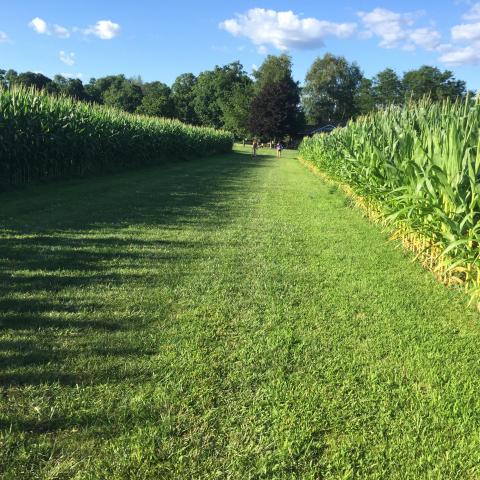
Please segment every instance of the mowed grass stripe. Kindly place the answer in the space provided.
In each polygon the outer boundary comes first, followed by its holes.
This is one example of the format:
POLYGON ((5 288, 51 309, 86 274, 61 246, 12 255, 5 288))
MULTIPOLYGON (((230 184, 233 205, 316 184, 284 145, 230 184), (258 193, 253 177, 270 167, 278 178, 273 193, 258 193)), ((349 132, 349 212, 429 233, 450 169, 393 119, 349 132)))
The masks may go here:
POLYGON ((5 478, 424 478, 474 478, 478 475, 479 407, 478 315, 466 309, 464 295, 443 287, 391 243, 338 193, 297 163, 292 153, 280 160, 264 154, 255 161, 240 151, 235 154, 167 167, 28 190, 2 196, 1 279, 1 429, 0 467, 5 478))

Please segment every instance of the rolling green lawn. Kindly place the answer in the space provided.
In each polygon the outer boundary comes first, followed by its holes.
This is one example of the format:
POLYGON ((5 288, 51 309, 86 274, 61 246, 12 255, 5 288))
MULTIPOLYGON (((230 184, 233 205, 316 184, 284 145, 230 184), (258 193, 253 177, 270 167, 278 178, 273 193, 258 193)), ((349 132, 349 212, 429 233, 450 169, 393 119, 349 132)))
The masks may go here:
POLYGON ((46 185, 0 194, 0 478, 10 479, 387 479, 470 479, 480 478, 480 316, 466 307, 467 299, 462 293, 444 288, 356 211, 343 196, 296 161, 292 152, 279 161, 266 150, 256 161, 240 149, 228 155, 111 176, 46 185))

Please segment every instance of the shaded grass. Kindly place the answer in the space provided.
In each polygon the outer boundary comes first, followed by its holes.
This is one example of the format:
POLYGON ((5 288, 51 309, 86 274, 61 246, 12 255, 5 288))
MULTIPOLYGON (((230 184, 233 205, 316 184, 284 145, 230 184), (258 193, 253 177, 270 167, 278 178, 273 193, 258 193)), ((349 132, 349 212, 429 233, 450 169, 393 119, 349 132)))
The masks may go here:
POLYGON ((280 161, 263 152, 256 161, 240 149, 234 154, 195 162, 96 179, 44 186, 2 195, 0 250, 0 471, 4 478, 239 478, 475 478, 479 475, 480 427, 480 378, 478 314, 465 308, 466 297, 439 284, 350 207, 343 196, 296 163, 291 152, 280 161))

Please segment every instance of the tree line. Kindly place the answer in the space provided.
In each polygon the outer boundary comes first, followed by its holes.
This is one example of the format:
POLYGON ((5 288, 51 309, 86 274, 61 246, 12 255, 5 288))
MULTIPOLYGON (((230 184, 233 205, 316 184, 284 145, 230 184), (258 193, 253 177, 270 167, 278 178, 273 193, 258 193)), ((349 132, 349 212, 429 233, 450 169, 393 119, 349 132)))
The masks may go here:
POLYGON ((399 105, 428 96, 434 101, 463 98, 468 94, 465 82, 455 78, 451 71, 428 66, 406 72, 400 77, 393 69, 387 68, 371 78, 365 77, 359 65, 328 53, 314 61, 307 74, 303 86, 293 79, 291 57, 287 54, 267 56, 261 66, 249 75, 238 61, 197 74, 187 73, 179 75, 171 86, 159 81, 145 82, 140 77, 128 78, 123 74, 91 79, 85 84, 79 79, 55 75, 52 79, 40 73, 0 70, 0 85, 6 88, 17 85, 31 86, 56 94, 63 94, 79 100, 112 106, 128 112, 177 119, 190 124, 227 129, 240 138, 256 136, 266 139, 278 139, 292 136, 305 129, 306 125, 315 126, 345 124, 349 119, 392 105, 399 105))

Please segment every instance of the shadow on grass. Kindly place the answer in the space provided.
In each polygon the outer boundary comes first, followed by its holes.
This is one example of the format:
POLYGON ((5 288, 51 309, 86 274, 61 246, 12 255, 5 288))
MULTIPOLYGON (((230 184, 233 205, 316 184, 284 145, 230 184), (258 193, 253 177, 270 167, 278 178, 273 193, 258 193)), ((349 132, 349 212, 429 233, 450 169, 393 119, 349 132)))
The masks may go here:
POLYGON ((1 195, 2 209, 0 218, 0 384, 7 387, 11 385, 36 385, 53 382, 67 385, 86 384, 125 380, 130 376, 138 379, 142 372, 110 370, 102 363, 102 358, 122 357, 126 360, 151 354, 149 347, 141 344, 127 348, 115 344, 148 327, 141 315, 115 311, 115 298, 110 295, 104 298, 101 294, 120 288, 129 289, 136 285, 148 289, 148 282, 174 287, 183 281, 184 275, 191 274, 189 266, 200 258, 205 248, 222 248, 221 244, 207 244, 200 239, 186 241, 169 238, 186 227, 201 232, 219 229, 228 224, 236 214, 230 200, 248 189, 245 178, 252 170, 264 167, 265 158, 251 159, 249 155, 234 153, 229 155, 166 167, 158 167, 101 178, 55 184, 1 195), (79 359, 90 357, 98 360, 88 371, 81 371, 79 359), (177 269, 180 261, 184 271, 177 269))

